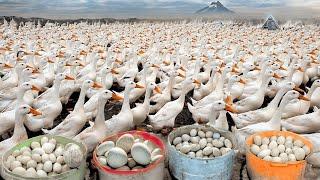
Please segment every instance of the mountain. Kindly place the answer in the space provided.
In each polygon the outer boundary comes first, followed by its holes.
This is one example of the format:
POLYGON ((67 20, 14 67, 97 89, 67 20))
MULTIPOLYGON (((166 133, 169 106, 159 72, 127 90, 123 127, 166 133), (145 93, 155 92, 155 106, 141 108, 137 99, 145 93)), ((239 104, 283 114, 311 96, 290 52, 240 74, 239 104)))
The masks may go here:
POLYGON ((218 1, 216 2, 211 2, 208 6, 201 9, 197 11, 196 10, 196 14, 217 14, 230 13, 234 13, 234 12, 225 7, 223 4, 218 1))

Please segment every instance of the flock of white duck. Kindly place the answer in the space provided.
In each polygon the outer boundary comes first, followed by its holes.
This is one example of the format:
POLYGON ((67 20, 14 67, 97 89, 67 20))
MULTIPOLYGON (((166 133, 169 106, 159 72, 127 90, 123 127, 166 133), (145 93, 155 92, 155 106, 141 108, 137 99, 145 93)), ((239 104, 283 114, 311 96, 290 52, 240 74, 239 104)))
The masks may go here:
POLYGON ((320 127, 320 68, 319 64, 320 60, 320 30, 318 26, 308 25, 302 27, 272 32, 263 30, 254 26, 195 22, 187 23, 150 23, 128 24, 124 23, 106 24, 89 24, 85 23, 60 25, 49 23, 42 27, 30 23, 22 24, 17 28, 15 22, 5 23, 0 28, 0 68, 4 76, 0 79, 0 136, 14 129, 12 137, 0 142, 0 154, 22 141, 28 138, 25 127, 32 132, 42 131, 49 134, 65 136, 83 142, 90 152, 106 136, 117 132, 129 130, 146 121, 156 130, 174 126, 176 118, 186 105, 196 123, 205 123, 218 129, 227 131, 232 129, 238 140, 240 150, 244 150, 244 141, 247 136, 257 132, 271 130, 285 130, 295 132, 309 137, 316 147, 320 147, 319 133, 320 127), (81 93, 71 113, 57 126, 53 127, 54 122, 61 112, 64 104, 68 103, 70 96, 77 91, 81 93), (121 111, 110 119, 105 119, 104 106, 110 99, 122 102, 121 111), (116 92, 113 87, 123 87, 124 91, 116 92), (131 110, 130 103, 139 102, 131 110), (230 121, 236 124, 231 129, 230 121), (83 129, 88 122, 90 127, 83 129))

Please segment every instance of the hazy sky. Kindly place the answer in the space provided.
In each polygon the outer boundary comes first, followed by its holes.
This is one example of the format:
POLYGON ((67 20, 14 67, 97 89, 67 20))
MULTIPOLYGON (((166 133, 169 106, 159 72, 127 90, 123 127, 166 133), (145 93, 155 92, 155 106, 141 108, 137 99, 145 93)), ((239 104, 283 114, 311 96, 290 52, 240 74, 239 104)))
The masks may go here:
MULTIPOLYGON (((0 0, 0 15, 38 16, 41 17, 108 17, 132 17, 155 16, 161 15, 165 16, 178 15, 189 15, 208 4, 209 0, 0 0)), ((320 0, 220 0, 225 6, 237 12, 254 13, 266 14, 273 13, 292 14, 303 15, 307 17, 311 15, 316 16, 320 15, 320 0)))

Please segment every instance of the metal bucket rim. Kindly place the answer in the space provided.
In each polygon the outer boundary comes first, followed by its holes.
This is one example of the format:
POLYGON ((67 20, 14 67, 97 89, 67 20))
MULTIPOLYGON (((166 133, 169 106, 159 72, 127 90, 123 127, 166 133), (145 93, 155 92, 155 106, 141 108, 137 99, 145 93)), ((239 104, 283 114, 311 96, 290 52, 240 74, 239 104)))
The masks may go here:
POLYGON ((216 129, 210 126, 196 125, 188 125, 186 126, 182 126, 178 128, 177 128, 171 132, 170 133, 167 138, 167 140, 169 144, 169 148, 172 150, 177 152, 184 157, 194 160, 198 160, 205 161, 219 159, 226 158, 224 157, 229 156, 230 153, 234 154, 234 150, 235 146, 234 143, 234 139, 230 140, 230 139, 228 140, 232 141, 233 147, 230 151, 223 155, 218 157, 207 158, 203 158, 191 157, 175 149, 171 143, 170 136, 173 136, 173 132, 174 133, 180 129, 183 128, 200 128, 205 128, 212 129, 218 132, 226 133, 230 133, 226 131, 222 131, 218 129, 216 129))
POLYGON ((117 133, 106 137, 106 138, 99 142, 93 152, 93 157, 92 161, 93 165, 97 167, 100 171, 100 169, 104 172, 105 172, 117 175, 134 175, 140 173, 144 173, 149 172, 157 167, 160 163, 164 161, 166 154, 166 148, 164 142, 158 137, 154 134, 143 131, 132 130, 134 131, 129 131, 117 133), (137 135, 139 136, 146 140, 150 140, 145 138, 149 137, 152 138, 151 141, 154 145, 161 149, 163 157, 159 159, 145 168, 132 170, 119 170, 113 169, 107 166, 102 165, 98 160, 97 158, 96 151, 98 146, 102 143, 114 137, 120 136, 124 134, 129 134, 127 133, 137 135), (159 142, 157 143, 153 142, 155 141, 159 142), (156 145, 160 143, 160 146, 156 145))

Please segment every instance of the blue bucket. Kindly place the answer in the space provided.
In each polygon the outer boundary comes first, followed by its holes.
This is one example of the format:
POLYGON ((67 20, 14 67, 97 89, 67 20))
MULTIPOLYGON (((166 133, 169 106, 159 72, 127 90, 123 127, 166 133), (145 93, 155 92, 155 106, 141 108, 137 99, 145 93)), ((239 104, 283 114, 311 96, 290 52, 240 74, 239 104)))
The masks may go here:
POLYGON ((213 158, 209 158, 203 159, 190 157, 176 150, 172 143, 173 139, 178 136, 182 136, 182 134, 188 134, 191 129, 201 130, 205 132, 210 130, 211 131, 220 133, 223 136, 231 141, 235 148, 235 139, 232 133, 219 131, 211 127, 207 126, 193 125, 188 126, 180 127, 170 133, 168 137, 169 168, 172 174, 176 179, 183 180, 206 180, 210 179, 229 180, 232 178, 232 174, 235 154, 234 150, 229 151, 228 153, 222 156, 213 158))

